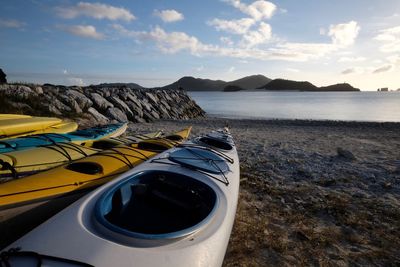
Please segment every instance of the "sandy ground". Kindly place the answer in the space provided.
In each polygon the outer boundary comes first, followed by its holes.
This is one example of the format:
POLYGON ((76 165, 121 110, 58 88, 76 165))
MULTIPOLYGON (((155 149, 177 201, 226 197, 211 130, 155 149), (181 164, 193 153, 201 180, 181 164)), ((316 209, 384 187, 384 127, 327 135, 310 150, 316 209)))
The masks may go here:
MULTIPOLYGON (((160 121, 152 123, 131 124, 129 131, 136 133, 143 133, 162 129, 166 132, 172 132, 193 125, 192 137, 219 128, 229 125, 237 146, 241 163, 241 181, 240 196, 236 219, 223 266, 400 266, 400 124, 390 123, 367 123, 318 121, 252 120, 233 120, 210 118, 185 121, 160 121)), ((8 232, 11 241, 35 225, 16 221, 1 229, 8 232), (17 229, 18 224, 25 226, 23 230, 17 229)), ((0 246, 6 243, 0 241, 0 246)))
POLYGON ((400 124, 390 123, 370 123, 315 121, 283 121, 232 120, 208 118, 188 121, 161 121, 150 124, 132 124, 130 130, 140 132, 159 129, 172 132, 188 125, 193 125, 192 136, 207 132, 214 129, 229 125, 237 145, 241 164, 241 184, 239 204, 233 231, 223 266, 400 266, 400 124))

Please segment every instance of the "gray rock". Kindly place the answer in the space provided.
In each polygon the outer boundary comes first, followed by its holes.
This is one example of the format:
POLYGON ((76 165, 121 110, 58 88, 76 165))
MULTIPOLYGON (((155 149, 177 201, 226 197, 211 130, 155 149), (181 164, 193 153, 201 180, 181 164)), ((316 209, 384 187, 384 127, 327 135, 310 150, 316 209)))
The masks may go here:
POLYGON ((139 108, 142 108, 141 102, 140 101, 135 94, 128 93, 127 96, 127 100, 129 100, 136 104, 139 108))
POLYGON ((11 106, 12 106, 17 109, 21 110, 25 109, 23 110, 33 110, 32 107, 31 107, 27 104, 26 103, 14 102, 10 102, 11 106))
POLYGON ((41 86, 36 86, 32 88, 35 93, 38 94, 43 94, 43 90, 41 86))
POLYGON ((170 116, 168 110, 164 107, 165 106, 161 104, 158 107, 159 112, 160 110, 160 116, 163 118, 170 118, 170 116))
POLYGON ((127 118, 126 114, 119 109, 115 107, 110 107, 112 108, 108 108, 106 114, 108 118, 112 120, 116 120, 120 122, 128 122, 128 118, 127 118))
POLYGON ((134 113, 138 116, 141 117, 143 117, 143 113, 142 108, 137 106, 134 102, 130 101, 127 101, 126 103, 132 111, 134 113))
POLYGON ((151 111, 152 116, 156 119, 160 119, 160 118, 159 114, 155 111, 153 111, 155 110, 151 111))
POLYGON ((57 115, 62 115, 62 112, 58 109, 52 104, 51 103, 48 107, 49 112, 57 115))
POLYGON ((88 109, 88 113, 89 113, 95 118, 97 122, 101 124, 105 124, 109 123, 109 119, 97 111, 95 108, 91 107, 88 109))
POLYGON ((80 106, 75 99, 69 97, 69 96, 62 94, 58 97, 60 97, 61 101, 69 107, 70 107, 71 111, 72 111, 78 114, 82 113, 82 110, 80 106))
POLYGON ((110 107, 114 107, 114 105, 106 99, 101 96, 100 94, 96 93, 91 93, 90 95, 96 107, 100 110, 106 110, 110 107))
POLYGON ((158 98, 154 95, 148 92, 147 91, 146 95, 151 101, 152 102, 154 103, 152 104, 158 104, 158 98))
POLYGON ((356 160, 356 158, 353 154, 353 153, 348 150, 346 150, 340 147, 337 148, 337 153, 338 157, 340 157, 351 161, 356 160))
POLYGON ((15 96, 19 98, 26 99, 33 95, 36 95, 36 93, 29 87, 23 85, 19 85, 3 84, 4 85, 0 85, 0 91, 4 91, 6 95, 13 96, 15 96))
POLYGON ((152 108, 152 106, 148 101, 147 99, 143 99, 141 103, 142 107, 143 107, 149 112, 151 112, 152 108))
POLYGON ((112 96, 109 98, 112 103, 121 110, 125 112, 128 118, 133 118, 134 116, 133 112, 132 111, 125 102, 120 99, 119 98, 115 96, 112 96))
POLYGON ((54 110, 57 115, 57 110, 60 114, 60 115, 64 112, 66 112, 67 113, 72 111, 72 109, 68 106, 61 102, 61 101, 54 97, 48 96, 50 95, 45 95, 45 98, 49 104, 49 112, 51 108, 53 110, 54 110))
POLYGON ((77 102, 79 106, 82 110, 86 110, 92 106, 93 104, 93 102, 87 97, 82 93, 75 90, 66 90, 65 93, 65 95, 73 99, 77 102))
POLYGON ((166 100, 170 102, 174 101, 173 100, 170 96, 166 90, 162 90, 161 92, 163 93, 166 100))

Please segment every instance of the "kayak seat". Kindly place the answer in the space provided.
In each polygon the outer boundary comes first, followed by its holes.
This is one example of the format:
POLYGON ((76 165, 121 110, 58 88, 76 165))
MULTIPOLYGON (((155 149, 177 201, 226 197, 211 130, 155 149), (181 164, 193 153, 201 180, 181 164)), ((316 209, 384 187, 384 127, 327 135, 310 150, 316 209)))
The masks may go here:
POLYGON ((166 171, 150 171, 141 176, 138 181, 128 182, 118 188, 113 194, 111 200, 111 209, 106 210, 103 218, 112 225, 111 229, 120 228, 127 230, 132 233, 149 234, 149 235, 166 234, 175 232, 190 228, 198 224, 207 218, 217 204, 216 192, 207 185, 199 181, 184 175, 175 173, 169 173, 165 176, 166 171))
POLYGON ((165 145, 157 143, 142 141, 143 142, 139 142, 137 146, 139 149, 146 150, 161 152, 166 150, 170 148, 165 145))
POLYGON ((227 150, 231 150, 233 147, 229 143, 222 140, 220 140, 216 138, 206 137, 206 136, 198 139, 200 142, 213 147, 220 149, 227 150))
POLYGON ((103 171, 103 169, 101 165, 97 163, 93 162, 75 162, 68 164, 65 168, 69 170, 85 174, 93 175, 102 173, 103 171))
POLYGON ((105 150, 108 149, 113 148, 118 145, 116 142, 114 142, 107 140, 101 140, 93 142, 92 147, 93 148, 97 149, 101 149, 105 150))

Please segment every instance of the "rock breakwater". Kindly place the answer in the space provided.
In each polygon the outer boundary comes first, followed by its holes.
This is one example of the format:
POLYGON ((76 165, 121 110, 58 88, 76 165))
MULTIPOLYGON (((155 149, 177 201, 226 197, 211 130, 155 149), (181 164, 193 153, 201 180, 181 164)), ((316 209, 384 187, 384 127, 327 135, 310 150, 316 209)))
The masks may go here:
POLYGON ((187 119, 205 116, 205 112, 190 98, 184 90, 174 90, 134 88, 125 86, 114 87, 102 86, 90 86, 86 87, 70 86, 70 87, 45 84, 40 86, 36 85, 4 84, 0 86, 0 113, 21 113, 35 115, 39 115, 80 118, 85 119, 97 124, 104 124, 117 121, 120 122, 148 122, 159 119, 187 119))

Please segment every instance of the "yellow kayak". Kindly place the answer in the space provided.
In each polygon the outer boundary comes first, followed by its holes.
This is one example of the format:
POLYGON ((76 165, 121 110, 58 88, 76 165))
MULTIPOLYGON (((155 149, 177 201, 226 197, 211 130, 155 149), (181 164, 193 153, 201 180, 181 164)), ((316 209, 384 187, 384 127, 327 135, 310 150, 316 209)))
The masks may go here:
POLYGON ((69 132, 74 131, 79 127, 75 122, 68 122, 57 118, 47 117, 34 117, 26 115, 10 114, 1 114, 0 119, 0 139, 14 138, 27 135, 45 133, 65 133, 69 132))
POLYGON ((15 119, 26 118, 30 118, 32 117, 28 115, 16 114, 0 114, 0 120, 9 119, 15 119))
MULTIPOLYGON (((85 144, 61 143, 45 146, 41 146, 23 150, 7 152, 0 154, 0 181, 4 182, 13 178, 19 178, 62 165, 72 161, 86 157, 121 144, 137 143, 141 139, 138 137, 135 138, 127 138, 123 139, 113 138, 105 139, 97 141, 86 142, 85 144)), ((162 131, 158 131, 150 134, 141 135, 142 139, 146 139, 159 137, 162 131)))
POLYGON ((0 210, 5 209, 12 208, 40 201, 51 199, 60 196, 64 196, 70 193, 77 193, 100 185, 109 181, 121 173, 125 172, 159 153, 176 145, 187 139, 191 130, 191 126, 171 136, 146 140, 130 145, 120 145, 116 147, 56 168, 20 179, 13 180, 0 185, 0 210))

